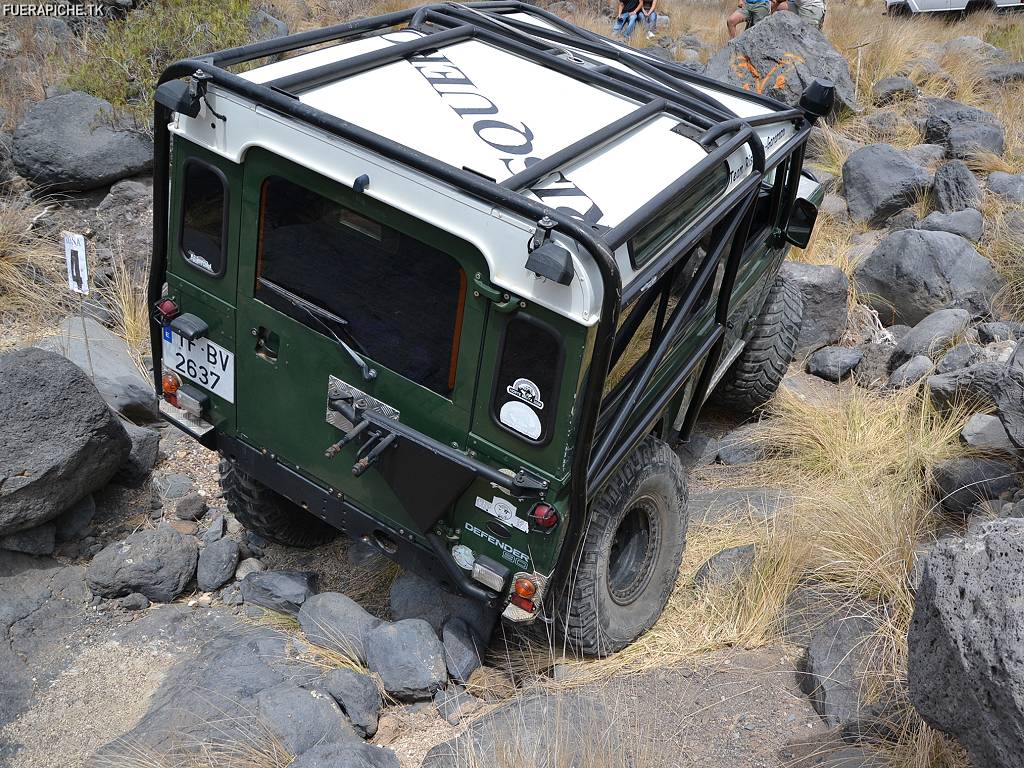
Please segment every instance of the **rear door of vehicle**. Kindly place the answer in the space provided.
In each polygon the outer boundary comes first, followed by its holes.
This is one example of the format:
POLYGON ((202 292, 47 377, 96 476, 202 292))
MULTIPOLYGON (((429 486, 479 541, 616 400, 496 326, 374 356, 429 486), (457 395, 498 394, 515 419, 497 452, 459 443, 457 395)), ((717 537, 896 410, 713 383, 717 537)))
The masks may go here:
POLYGON ((195 315, 208 325, 207 334, 193 342, 187 342, 168 327, 163 328, 163 371, 175 371, 190 386, 196 387, 211 398, 204 416, 221 431, 232 434, 235 424, 235 397, 232 350, 235 346, 235 301, 236 295, 238 228, 241 205, 242 167, 180 137, 176 137, 171 166, 172 193, 168 223, 167 295, 173 298, 182 312, 195 315))
POLYGON ((403 468, 406 492, 400 494, 382 471, 371 470, 358 477, 353 474, 358 439, 333 459, 324 453, 343 433, 326 421, 329 379, 334 378, 395 410, 400 422, 447 444, 465 448, 484 317, 482 303, 467 300, 467 277, 482 269, 482 255, 463 240, 264 150, 249 151, 245 165, 241 253, 238 287, 238 427, 243 439, 400 527, 424 528, 414 518, 407 481, 419 482, 423 494, 439 482, 428 462, 412 461, 403 468), (361 368, 360 359, 376 373, 370 380, 361 368))

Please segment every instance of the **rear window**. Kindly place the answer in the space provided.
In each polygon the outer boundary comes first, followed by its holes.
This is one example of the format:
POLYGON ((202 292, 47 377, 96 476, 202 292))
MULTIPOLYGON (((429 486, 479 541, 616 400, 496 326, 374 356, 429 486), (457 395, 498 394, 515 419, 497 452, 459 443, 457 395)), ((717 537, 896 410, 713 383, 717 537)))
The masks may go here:
POLYGON ((630 251, 634 267, 639 267, 645 264, 677 238, 710 203, 726 189, 728 176, 724 163, 706 174, 689 193, 676 199, 666 206, 642 229, 638 232, 630 242, 630 251))
POLYGON ((518 315, 507 322, 500 352, 493 403, 495 419, 502 427, 531 442, 544 443, 549 439, 556 409, 556 396, 563 360, 562 345, 558 334, 544 323, 526 315, 518 315))
POLYGON ((279 177, 270 177, 263 184, 256 298, 320 333, 337 337, 366 357, 433 391, 446 395, 454 388, 459 337, 467 282, 460 264, 448 254, 320 194, 279 177))
POLYGON ((189 265, 212 275, 219 276, 224 273, 225 262, 223 250, 225 237, 224 232, 226 219, 227 187, 225 178, 218 170, 195 159, 190 159, 185 163, 182 208, 181 246, 182 256, 189 265))

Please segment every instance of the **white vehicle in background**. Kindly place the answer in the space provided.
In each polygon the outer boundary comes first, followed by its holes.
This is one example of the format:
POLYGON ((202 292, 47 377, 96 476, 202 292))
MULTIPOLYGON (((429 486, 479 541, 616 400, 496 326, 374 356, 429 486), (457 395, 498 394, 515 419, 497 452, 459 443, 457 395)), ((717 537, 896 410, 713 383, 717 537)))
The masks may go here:
POLYGON ((890 15, 917 13, 950 12, 960 12, 1003 9, 1024 7, 1024 0, 886 0, 886 12, 890 15))

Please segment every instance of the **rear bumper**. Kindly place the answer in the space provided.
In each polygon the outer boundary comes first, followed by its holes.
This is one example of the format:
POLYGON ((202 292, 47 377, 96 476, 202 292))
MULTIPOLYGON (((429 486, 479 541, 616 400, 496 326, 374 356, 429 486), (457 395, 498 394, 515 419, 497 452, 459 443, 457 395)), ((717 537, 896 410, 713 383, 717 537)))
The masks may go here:
POLYGON ((504 606, 504 596, 482 597, 480 588, 463 575, 452 571, 459 566, 444 562, 443 556, 450 558, 444 545, 430 546, 421 542, 409 531, 385 524, 346 499, 341 494, 319 485, 280 462, 271 454, 260 451, 242 441, 214 431, 215 445, 207 446, 218 449, 225 458, 236 463, 246 473, 259 479, 261 483, 340 530, 353 540, 363 541, 406 569, 437 583, 446 590, 483 602, 497 610, 504 606))

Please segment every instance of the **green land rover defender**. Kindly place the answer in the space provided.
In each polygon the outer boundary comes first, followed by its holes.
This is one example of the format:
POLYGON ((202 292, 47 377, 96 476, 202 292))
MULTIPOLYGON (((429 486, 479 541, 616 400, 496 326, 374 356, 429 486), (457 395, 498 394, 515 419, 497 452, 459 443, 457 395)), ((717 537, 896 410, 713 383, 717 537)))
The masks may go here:
POLYGON ((777 387, 793 352, 802 312, 800 293, 777 274, 789 244, 807 245, 823 189, 801 167, 811 123, 831 108, 832 84, 817 80, 794 109, 590 33, 521 1, 431 5, 249 45, 173 64, 156 91, 154 254, 150 281, 154 374, 164 417, 221 455, 222 486, 230 509, 249 529, 282 544, 312 547, 344 532, 455 593, 484 602, 510 622, 551 621, 581 652, 600 655, 622 649, 656 621, 676 580, 687 529, 687 483, 676 452, 709 397, 747 411, 765 402, 777 387))

